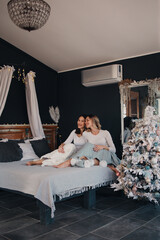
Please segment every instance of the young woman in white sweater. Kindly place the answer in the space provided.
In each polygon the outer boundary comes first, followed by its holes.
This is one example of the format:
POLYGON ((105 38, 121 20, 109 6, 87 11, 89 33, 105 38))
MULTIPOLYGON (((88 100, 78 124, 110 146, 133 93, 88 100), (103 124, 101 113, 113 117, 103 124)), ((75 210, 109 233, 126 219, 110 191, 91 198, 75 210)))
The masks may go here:
POLYGON ((77 122, 77 128, 72 131, 69 136, 64 143, 61 144, 58 149, 51 152, 42 156, 41 155, 41 159, 34 161, 30 161, 25 164, 29 166, 34 165, 51 166, 56 165, 62 163, 74 153, 78 151, 86 142, 86 140, 84 136, 83 137, 83 133, 85 129, 85 120, 86 116, 84 115, 80 115, 77 122))
POLYGON ((66 167, 74 165, 77 161, 77 165, 81 166, 82 168, 85 164, 85 161, 78 161, 79 160, 92 160, 92 165, 98 165, 102 162, 100 161, 105 161, 107 166, 113 170, 116 174, 118 176, 119 174, 118 169, 117 171, 116 166, 121 162, 118 158, 115 153, 116 151, 112 138, 110 134, 107 130, 101 130, 101 126, 98 117, 94 115, 88 115, 86 119, 86 124, 87 132, 86 130, 83 134, 87 142, 79 151, 71 156, 72 157, 61 164, 60 164, 54 167, 61 168, 66 167))

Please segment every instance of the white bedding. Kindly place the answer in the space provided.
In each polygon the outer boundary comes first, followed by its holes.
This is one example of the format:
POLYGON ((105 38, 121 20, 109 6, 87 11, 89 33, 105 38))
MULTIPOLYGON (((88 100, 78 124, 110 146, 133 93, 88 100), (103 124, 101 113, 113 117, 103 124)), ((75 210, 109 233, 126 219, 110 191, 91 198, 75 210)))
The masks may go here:
POLYGON ((95 166, 90 168, 85 168, 71 167, 60 169, 55 168, 51 167, 31 166, 26 166, 25 163, 27 161, 17 161, 19 162, 4 163, 0 163, 0 187, 3 188, 14 190, 33 195, 33 196, 41 201, 46 205, 50 207, 52 211, 52 218, 54 215, 55 207, 54 202, 54 198, 56 195, 60 197, 60 199, 71 195, 75 193, 80 193, 84 191, 88 188, 93 188, 107 184, 111 182, 116 179, 114 172, 108 168, 104 168, 99 166, 95 166))

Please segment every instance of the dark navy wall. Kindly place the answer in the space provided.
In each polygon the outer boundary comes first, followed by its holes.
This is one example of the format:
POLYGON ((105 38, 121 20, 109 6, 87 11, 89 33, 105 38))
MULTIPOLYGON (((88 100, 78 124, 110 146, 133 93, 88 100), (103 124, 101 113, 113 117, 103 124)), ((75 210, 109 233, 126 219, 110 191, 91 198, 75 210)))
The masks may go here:
MULTIPOLYGON (((73 128, 76 127, 76 120, 80 113, 92 113, 97 115, 100 119, 102 125, 102 129, 107 129, 111 134, 114 142, 116 146, 118 155, 121 156, 121 148, 120 139, 121 125, 120 118, 121 120, 120 103, 120 97, 118 84, 107 85, 92 87, 86 87, 82 86, 81 81, 81 70, 77 70, 73 71, 65 72, 59 74, 58 87, 58 104, 60 108, 61 114, 60 124, 60 128, 62 135, 62 140, 66 140, 65 139, 73 128)), ((124 60, 111 63, 109 64, 117 63, 123 65, 123 78, 129 78, 137 80, 142 80, 147 78, 151 78, 160 77, 160 53, 124 60)))
MULTIPOLYGON (((39 105, 39 109, 42 123, 51 123, 53 122, 49 114, 49 106, 53 105, 54 107, 57 106, 57 76, 58 76, 57 72, 50 68, 40 62, 12 45, 1 39, 0 40, 0 51, 1 55, 0 60, 0 66, 7 65, 13 65, 16 69, 21 66, 22 63, 26 63, 24 67, 27 74, 31 70, 36 73, 35 83, 38 101, 39 105)), ((28 123, 28 119, 26 106, 25 91, 25 84, 15 78, 13 78, 11 84, 8 96, 4 110, 0 118, 0 124, 7 123, 28 123)), ((16 71, 15 74, 16 76, 16 71)))
MULTIPOLYGON (((78 115, 84 113, 88 114, 90 113, 97 114, 100 119, 102 125, 102 129, 106 129, 110 131, 117 149, 119 157, 121 153, 120 134, 121 131, 120 126, 120 97, 118 84, 108 85, 93 87, 84 87, 81 83, 81 70, 71 71, 57 74, 57 72, 50 68, 18 49, 1 39, 0 40, 0 49, 1 55, 0 62, 0 66, 7 65, 14 65, 17 69, 17 64, 20 65, 25 62, 26 73, 31 70, 36 72, 35 84, 36 86, 37 96, 39 104, 40 115, 43 123, 50 123, 53 121, 50 117, 48 109, 50 105, 59 106, 61 115, 60 122, 60 130, 62 134, 62 140, 65 140, 72 129, 76 127, 76 122, 78 115)), ((27 111, 26 110, 25 89, 23 83, 14 78, 12 81, 5 108, 0 118, 0 124, 7 123, 28 123, 27 111)), ((149 55, 144 56, 110 63, 111 64, 118 63, 123 65, 123 77, 138 80, 160 77, 160 53, 149 55)))

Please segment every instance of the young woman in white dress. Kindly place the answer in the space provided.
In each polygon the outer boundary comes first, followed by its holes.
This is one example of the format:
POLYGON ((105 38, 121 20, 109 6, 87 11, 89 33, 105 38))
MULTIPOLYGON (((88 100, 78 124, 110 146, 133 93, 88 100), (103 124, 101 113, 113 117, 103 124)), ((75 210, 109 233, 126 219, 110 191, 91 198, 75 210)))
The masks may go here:
POLYGON ((64 143, 61 144, 58 149, 53 151, 50 153, 41 156, 41 159, 34 161, 30 161, 25 164, 29 166, 34 165, 50 166, 57 165, 61 163, 62 163, 74 153, 78 151, 86 142, 86 140, 84 136, 83 137, 83 133, 85 129, 85 120, 86 116, 84 115, 80 115, 77 122, 77 128, 72 131, 69 136, 64 143))
POLYGON ((98 117, 94 115, 88 115, 86 119, 86 124, 87 132, 86 130, 83 134, 87 142, 78 152, 74 154, 67 160, 61 164, 60 164, 54 167, 60 168, 67 167, 72 165, 72 160, 75 159, 85 160, 92 159, 92 165, 99 165, 102 160, 106 161, 108 167, 115 171, 116 175, 118 176, 119 174, 118 169, 117 171, 116 166, 121 162, 118 158, 115 153, 116 151, 112 138, 110 134, 107 130, 101 130, 101 126, 98 117))

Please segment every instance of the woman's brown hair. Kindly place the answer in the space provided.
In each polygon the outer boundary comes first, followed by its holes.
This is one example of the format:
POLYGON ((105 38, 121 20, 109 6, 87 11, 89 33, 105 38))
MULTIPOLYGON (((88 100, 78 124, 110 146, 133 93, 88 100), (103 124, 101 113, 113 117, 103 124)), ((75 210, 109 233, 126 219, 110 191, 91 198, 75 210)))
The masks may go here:
MULTIPOLYGON (((91 114, 86 116, 89 117, 92 121, 94 126, 99 130, 101 129, 101 125, 99 119, 96 115, 91 114)), ((89 128, 88 130, 90 131, 89 128)))
MULTIPOLYGON (((75 134, 76 133, 77 134, 81 134, 81 132, 79 128, 76 128, 75 134)), ((80 117, 84 117, 82 118, 86 119, 86 114, 81 114, 83 115, 79 115, 78 120, 80 117)), ((86 128, 85 126, 83 131, 87 130, 86 129, 86 128)))

